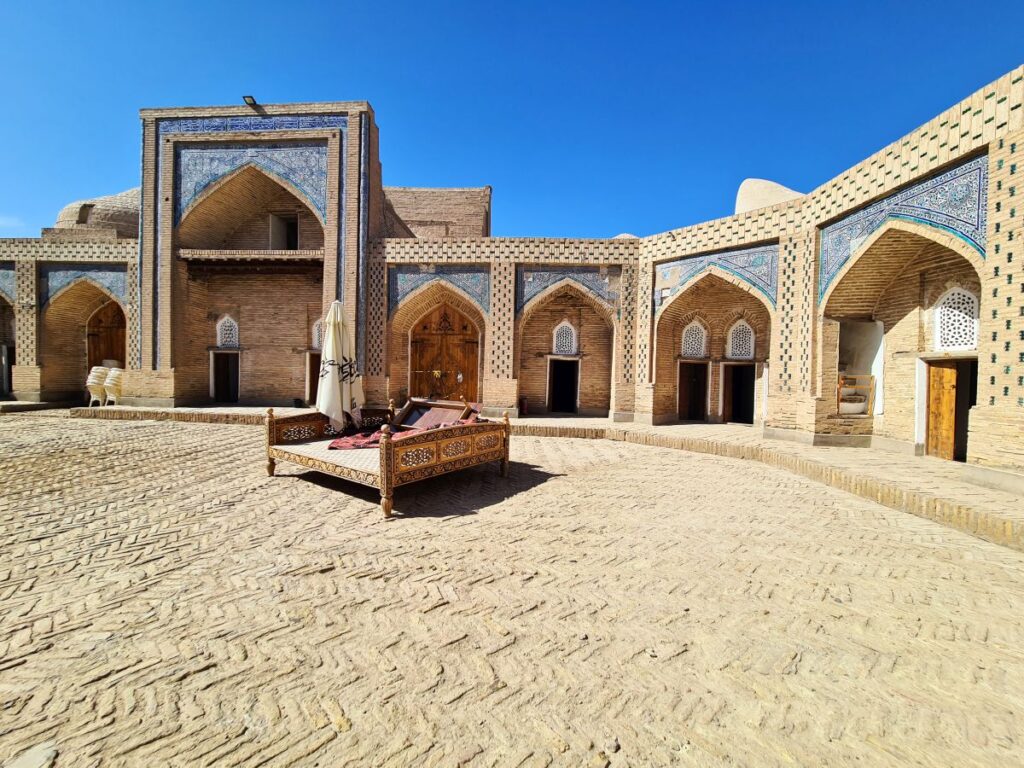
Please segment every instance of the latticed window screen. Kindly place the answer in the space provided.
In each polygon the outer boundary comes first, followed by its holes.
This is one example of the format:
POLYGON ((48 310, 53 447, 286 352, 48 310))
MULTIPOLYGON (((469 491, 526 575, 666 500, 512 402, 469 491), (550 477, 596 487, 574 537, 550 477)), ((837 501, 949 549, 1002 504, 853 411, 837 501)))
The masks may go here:
POLYGON ((217 347, 231 348, 235 348, 239 347, 239 328, 237 323, 231 317, 225 316, 216 325, 217 347))
POLYGON ((752 359, 754 356, 754 332, 750 325, 744 320, 740 320, 732 326, 728 336, 728 342, 727 357, 735 359, 752 359))
POLYGON ((317 320, 314 324, 312 330, 312 340, 311 344, 312 348, 318 350, 322 349, 323 337, 323 320, 317 320))
POLYGON ((577 353, 578 347, 577 333, 575 328, 567 322, 562 321, 556 328, 553 335, 553 354, 560 355, 572 355, 577 353))
POLYGON ((707 356, 707 333, 704 327, 697 321, 692 321, 684 330, 682 340, 682 356, 690 358, 702 358, 707 356))
POLYGON ((978 298, 966 290, 955 288, 945 294, 936 306, 935 329, 935 348, 946 350, 973 349, 977 347, 978 335, 978 298))

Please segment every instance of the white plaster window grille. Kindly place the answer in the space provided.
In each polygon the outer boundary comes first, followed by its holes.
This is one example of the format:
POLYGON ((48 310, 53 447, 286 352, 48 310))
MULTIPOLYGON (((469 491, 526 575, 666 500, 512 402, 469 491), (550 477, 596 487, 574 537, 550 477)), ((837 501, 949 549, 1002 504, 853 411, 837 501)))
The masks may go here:
POLYGON ((934 347, 940 350, 968 350, 977 348, 978 334, 979 303, 975 295, 961 288, 953 288, 944 294, 937 304, 935 314, 935 330, 934 347))
POLYGON ((707 332, 703 325, 698 321, 694 320, 684 329, 682 339, 682 353, 683 357, 692 358, 703 358, 707 356, 707 332))
POLYGON ((237 322, 229 316, 223 316, 217 323, 216 328, 217 346, 223 348, 239 348, 239 328, 237 322))
POLYGON ((562 321, 555 329, 553 335, 553 354, 560 355, 573 355, 578 353, 578 335, 576 330, 568 321, 562 321))
POLYGON ((751 326, 744 320, 738 320, 729 331, 727 342, 727 357, 733 359, 748 360, 754 358, 754 332, 751 326))
POLYGON ((318 320, 313 324, 312 333, 311 345, 313 349, 318 350, 322 349, 323 337, 323 320, 318 320))

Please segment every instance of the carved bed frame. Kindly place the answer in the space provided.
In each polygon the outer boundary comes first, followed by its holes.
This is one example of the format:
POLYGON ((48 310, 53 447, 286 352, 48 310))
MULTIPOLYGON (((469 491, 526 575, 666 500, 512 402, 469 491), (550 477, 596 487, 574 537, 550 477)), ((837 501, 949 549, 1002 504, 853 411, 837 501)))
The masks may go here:
POLYGON ((416 408, 443 408, 451 410, 453 420, 468 417, 473 410, 466 402, 436 401, 412 398, 395 417, 393 405, 388 409, 366 409, 362 411, 364 426, 383 425, 379 448, 325 451, 326 446, 339 436, 325 415, 314 412, 285 417, 275 417, 272 408, 267 411, 267 473, 273 477, 277 461, 284 461, 379 489, 383 516, 389 519, 392 514, 393 492, 395 487, 493 461, 500 462, 502 476, 508 476, 510 426, 507 412, 501 421, 480 422, 419 431, 405 436, 403 422, 410 411, 416 408), (369 452, 380 454, 378 462, 369 452), (350 461, 358 454, 359 461, 350 461))

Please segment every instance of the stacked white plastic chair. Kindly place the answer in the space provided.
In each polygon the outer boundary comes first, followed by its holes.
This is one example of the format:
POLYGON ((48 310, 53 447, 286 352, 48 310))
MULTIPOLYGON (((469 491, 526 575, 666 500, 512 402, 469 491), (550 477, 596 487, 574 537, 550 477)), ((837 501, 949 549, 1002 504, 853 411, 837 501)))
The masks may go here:
POLYGON ((110 368, 104 383, 104 389, 106 394, 105 405, 116 405, 121 395, 121 391, 123 370, 119 368, 110 368))
POLYGON ((106 396, 105 383, 109 374, 109 369, 102 366, 96 366, 91 369, 87 379, 86 386, 90 396, 89 407, 92 407, 94 403, 101 406, 105 403, 106 396))

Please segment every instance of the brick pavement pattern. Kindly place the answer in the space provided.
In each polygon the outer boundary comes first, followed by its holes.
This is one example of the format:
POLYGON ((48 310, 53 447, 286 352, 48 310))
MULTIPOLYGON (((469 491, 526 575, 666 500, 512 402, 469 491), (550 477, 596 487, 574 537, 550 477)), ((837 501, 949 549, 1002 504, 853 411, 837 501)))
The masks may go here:
POLYGON ((56 765, 516 765, 916 765, 1003 766, 1021 763, 1024 710, 1024 555, 758 463, 612 441, 516 437, 509 480, 487 466, 397 490, 394 522, 381 521, 374 492, 285 465, 276 479, 264 476, 262 431, 243 426, 121 421, 78 421, 28 414, 0 417, 0 761, 52 742, 56 765))

